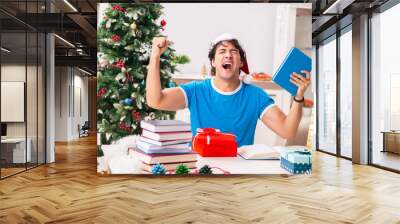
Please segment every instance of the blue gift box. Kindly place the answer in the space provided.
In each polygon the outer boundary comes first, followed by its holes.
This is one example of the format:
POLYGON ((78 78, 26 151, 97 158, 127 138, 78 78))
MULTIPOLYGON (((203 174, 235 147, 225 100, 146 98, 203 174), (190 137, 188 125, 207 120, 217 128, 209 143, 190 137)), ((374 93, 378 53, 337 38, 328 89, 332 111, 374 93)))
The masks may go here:
POLYGON ((294 151, 290 151, 282 152, 281 157, 281 167, 294 174, 304 174, 302 173, 310 174, 312 169, 312 159, 310 151, 306 150, 296 150, 294 151))

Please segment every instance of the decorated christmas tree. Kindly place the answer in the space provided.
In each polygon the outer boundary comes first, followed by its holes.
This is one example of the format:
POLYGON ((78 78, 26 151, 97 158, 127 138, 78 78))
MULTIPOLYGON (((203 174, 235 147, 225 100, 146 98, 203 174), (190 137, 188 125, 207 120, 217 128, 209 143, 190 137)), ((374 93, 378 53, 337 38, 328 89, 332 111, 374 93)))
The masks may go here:
MULTIPOLYGON (((166 26, 166 22, 162 17, 162 5, 154 3, 144 4, 110 4, 106 10, 97 31, 98 56, 97 91, 97 126, 101 139, 101 144, 109 144, 127 135, 137 134, 141 134, 140 121, 143 119, 173 119, 176 112, 155 110, 147 106, 145 98, 145 92, 147 69, 151 52, 151 44, 154 37, 159 36, 163 36, 162 33, 166 26)), ((171 75, 177 71, 177 64, 188 63, 189 59, 186 55, 176 55, 175 50, 170 47, 161 55, 160 68, 160 75, 162 88, 174 87, 175 83, 171 81, 171 75)))

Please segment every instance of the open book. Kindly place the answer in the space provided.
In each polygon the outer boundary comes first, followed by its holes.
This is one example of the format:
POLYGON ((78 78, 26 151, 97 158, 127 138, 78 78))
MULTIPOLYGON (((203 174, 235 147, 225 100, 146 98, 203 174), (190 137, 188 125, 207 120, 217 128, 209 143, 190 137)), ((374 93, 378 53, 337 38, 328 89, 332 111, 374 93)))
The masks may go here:
POLYGON ((298 145, 292 146, 269 146, 262 144, 255 144, 251 145, 245 145, 238 148, 238 154, 242 157, 247 160, 276 160, 280 159, 280 154, 286 151, 303 151, 308 148, 307 147, 298 145))
POLYGON ((251 145, 245 145, 238 148, 238 154, 245 159, 252 160, 260 160, 275 159, 279 159, 280 157, 280 152, 276 149, 273 147, 262 144, 255 144, 251 145))

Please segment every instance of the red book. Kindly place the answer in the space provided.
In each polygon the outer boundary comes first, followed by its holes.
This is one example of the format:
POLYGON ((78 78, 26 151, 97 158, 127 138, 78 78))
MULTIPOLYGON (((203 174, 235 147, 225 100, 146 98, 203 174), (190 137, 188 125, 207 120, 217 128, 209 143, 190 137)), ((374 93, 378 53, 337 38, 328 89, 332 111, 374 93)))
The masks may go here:
POLYGON ((197 153, 191 151, 190 153, 184 154, 147 154, 140 150, 141 149, 133 148, 129 148, 129 154, 137 158, 144 163, 152 165, 159 163, 163 164, 168 163, 177 163, 192 162, 196 162, 197 160, 197 153))

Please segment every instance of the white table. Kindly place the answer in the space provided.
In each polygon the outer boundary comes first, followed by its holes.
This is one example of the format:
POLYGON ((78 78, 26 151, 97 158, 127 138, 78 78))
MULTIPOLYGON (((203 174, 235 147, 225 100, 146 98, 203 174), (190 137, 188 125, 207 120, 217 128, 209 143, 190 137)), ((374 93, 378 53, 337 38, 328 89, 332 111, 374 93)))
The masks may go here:
POLYGON ((244 160, 241 156, 233 157, 206 157, 198 156, 197 169, 200 169, 202 166, 207 165, 213 168, 213 171, 222 171, 229 172, 229 174, 291 174, 284 169, 280 167, 280 160, 244 160))
POLYGON ((15 163, 20 163, 31 162, 31 148, 32 142, 30 138, 26 138, 27 142, 26 153, 25 152, 25 144, 26 146, 25 138, 7 138, 5 139, 1 139, 2 148, 5 147, 13 147, 12 149, 13 153, 12 154, 13 158, 12 162, 15 163))
MULTIPOLYGON (((280 160, 246 160, 239 156, 235 157, 205 157, 197 156, 196 170, 199 171, 205 164, 212 168, 214 174, 282 174, 286 174, 290 175, 290 173, 284 169, 280 167, 280 160)), ((138 161, 133 158, 134 157, 124 155, 126 156, 117 156, 111 159, 107 165, 105 161, 99 161, 102 165, 98 167, 98 172, 106 171, 112 174, 150 174, 142 170, 138 164, 138 161), (110 170, 107 170, 107 167, 110 167, 110 170)), ((194 174, 195 170, 191 170, 191 174, 194 174)))
MULTIPOLYGON (((280 167, 280 160, 244 160, 241 156, 231 157, 204 157, 197 155, 196 169, 197 171, 206 164, 213 169, 213 174, 282 174, 289 175, 291 173, 280 167)), ((102 145, 104 157, 98 158, 98 172, 106 172, 112 174, 149 174, 146 172, 141 169, 142 163, 131 155, 129 152, 129 148, 134 148, 134 146, 121 145, 117 144, 118 145, 102 145)), ((304 146, 289 146, 281 147, 275 146, 277 151, 287 150, 304 149, 304 146)))

